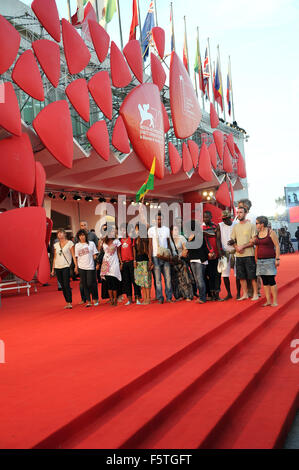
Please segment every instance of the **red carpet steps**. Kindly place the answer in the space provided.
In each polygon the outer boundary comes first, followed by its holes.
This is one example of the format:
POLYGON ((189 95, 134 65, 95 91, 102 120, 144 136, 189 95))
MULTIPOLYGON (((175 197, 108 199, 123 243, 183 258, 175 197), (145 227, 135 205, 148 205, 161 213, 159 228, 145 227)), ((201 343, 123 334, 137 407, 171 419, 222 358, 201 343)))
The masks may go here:
MULTIPOLYGON (((291 363, 289 343, 294 338, 299 337, 299 278, 279 289, 279 308, 261 308, 262 301, 252 303, 240 313, 204 334, 196 340, 72 421, 35 446, 37 448, 204 448, 218 447, 231 448, 245 447, 249 448, 270 447, 281 445, 298 405, 299 367, 291 363)), ((216 304, 221 308, 223 304, 216 304)))

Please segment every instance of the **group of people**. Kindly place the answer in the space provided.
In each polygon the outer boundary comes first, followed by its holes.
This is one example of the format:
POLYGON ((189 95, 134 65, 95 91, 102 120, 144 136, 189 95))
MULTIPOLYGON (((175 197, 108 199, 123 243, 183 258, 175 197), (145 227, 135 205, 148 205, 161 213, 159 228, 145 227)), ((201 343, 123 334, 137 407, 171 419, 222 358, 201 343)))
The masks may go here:
POLYGON ((72 291, 70 285, 70 268, 73 264, 75 275, 80 275, 81 304, 87 307, 99 305, 98 283, 101 283, 101 298, 109 300, 112 306, 117 306, 119 301, 126 295, 126 305, 130 305, 134 300, 137 305, 148 305, 151 301, 152 282, 155 289, 155 299, 158 303, 171 302, 182 300, 191 301, 195 298, 197 303, 202 304, 208 301, 226 301, 232 298, 230 282, 231 268, 236 275, 237 300, 246 300, 251 296, 252 301, 259 300, 259 285, 262 279, 266 300, 265 306, 277 306, 277 290, 275 277, 280 260, 280 248, 277 236, 268 226, 268 219, 263 216, 259 217, 252 223, 249 214, 251 203, 246 199, 239 202, 235 221, 228 210, 222 211, 222 222, 215 224, 209 211, 204 212, 202 226, 192 219, 189 232, 179 225, 168 227, 164 225, 162 213, 158 213, 154 224, 151 228, 139 222, 136 226, 124 225, 117 230, 114 225, 102 225, 102 235, 99 240, 95 233, 88 230, 86 221, 80 222, 80 228, 73 242, 68 240, 64 229, 58 229, 54 252, 52 276, 55 272, 62 289, 66 304, 65 308, 72 308, 72 291), (225 298, 219 298, 222 277, 227 294, 225 298), (202 240, 201 244, 193 245, 195 235, 200 233, 202 240), (162 275, 164 279, 164 293, 162 283, 162 275))

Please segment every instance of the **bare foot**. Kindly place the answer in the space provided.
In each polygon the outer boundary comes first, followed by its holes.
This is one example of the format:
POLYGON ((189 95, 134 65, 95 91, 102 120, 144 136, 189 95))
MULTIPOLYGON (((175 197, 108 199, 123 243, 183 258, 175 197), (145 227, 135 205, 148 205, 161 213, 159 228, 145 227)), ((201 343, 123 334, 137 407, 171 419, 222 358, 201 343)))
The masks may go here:
POLYGON ((272 307, 275 307, 279 305, 276 303, 271 304, 272 307))

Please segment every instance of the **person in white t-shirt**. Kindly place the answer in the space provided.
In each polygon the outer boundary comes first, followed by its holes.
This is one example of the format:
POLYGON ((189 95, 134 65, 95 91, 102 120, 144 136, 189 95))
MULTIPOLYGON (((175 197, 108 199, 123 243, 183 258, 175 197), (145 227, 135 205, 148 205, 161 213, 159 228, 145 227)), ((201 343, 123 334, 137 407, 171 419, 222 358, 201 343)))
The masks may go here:
POLYGON ((156 225, 152 227, 148 230, 148 237, 150 240, 150 250, 152 253, 152 258, 154 266, 154 271, 156 291, 156 297, 159 303, 163 303, 164 299, 162 290, 161 273, 164 275, 166 302, 172 302, 171 270, 169 261, 171 252, 170 237, 170 229, 167 227, 162 225, 162 214, 158 213, 156 220, 156 225))
POLYGON ((231 267, 233 263, 233 258, 232 254, 236 251, 233 246, 228 245, 228 241, 231 240, 231 235, 233 228, 233 224, 231 218, 231 212, 228 210, 224 210, 222 213, 222 222, 219 223, 217 227, 216 235, 220 245, 220 255, 227 257, 227 267, 222 271, 221 276, 224 282, 227 292, 227 296, 223 300, 227 300, 232 299, 229 276, 230 278, 231 267))
POLYGON ((91 299, 92 298, 94 302, 94 306, 99 305, 98 296, 98 290, 96 272, 95 265, 96 255, 99 253, 93 241, 88 241, 88 235, 86 231, 81 229, 77 233, 76 237, 79 241, 75 246, 75 273, 79 274, 81 283, 82 283, 84 291, 84 296, 87 301, 86 307, 92 306, 91 299))
POLYGON ((67 303, 64 308, 68 309, 72 309, 72 292, 70 286, 70 267, 73 259, 75 263, 74 243, 67 239, 65 230, 61 228, 62 229, 58 229, 57 234, 58 241, 54 245, 54 254, 52 270, 51 275, 53 276, 55 271, 59 284, 61 285, 64 297, 67 303))
POLYGON ((107 234, 102 242, 102 247, 104 251, 104 255, 101 267, 101 277, 105 279, 107 283, 107 287, 111 305, 113 306, 117 306, 117 293, 119 289, 119 284, 122 280, 121 270, 123 265, 121 257, 121 243, 117 237, 116 239, 116 230, 114 226, 108 226, 107 230, 107 234))

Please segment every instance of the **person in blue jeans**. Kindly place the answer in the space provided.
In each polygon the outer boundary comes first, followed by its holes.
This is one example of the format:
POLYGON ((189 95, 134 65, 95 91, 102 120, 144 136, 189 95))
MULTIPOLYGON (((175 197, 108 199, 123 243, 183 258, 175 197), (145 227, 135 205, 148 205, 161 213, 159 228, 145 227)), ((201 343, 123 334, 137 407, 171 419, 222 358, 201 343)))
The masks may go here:
MULTIPOLYGON (((186 246, 188 250, 188 257, 190 261, 192 272, 195 279, 196 283, 199 293, 199 299, 195 302, 202 304, 206 302, 206 295, 205 272, 206 268, 208 264, 209 255, 209 251, 205 240, 203 236, 200 237, 202 241, 201 246, 194 248, 190 242, 194 241, 195 235, 190 233, 186 246)), ((202 236, 202 228, 193 219, 190 224, 192 232, 196 230, 198 236, 198 232, 201 231, 202 236)))
POLYGON ((171 256, 170 235, 170 229, 162 224, 162 214, 159 212, 156 218, 156 224, 148 230, 148 236, 151 245, 152 259, 154 266, 154 270, 156 293, 156 297, 159 303, 164 303, 164 298, 162 288, 162 281, 161 274, 163 274, 165 286, 165 294, 167 302, 172 302, 171 270, 169 261, 171 256))

